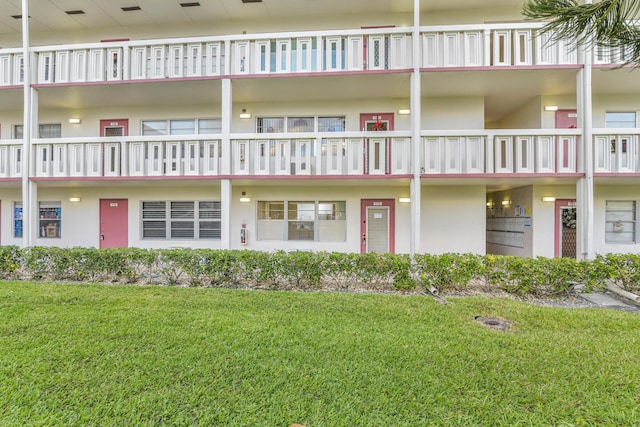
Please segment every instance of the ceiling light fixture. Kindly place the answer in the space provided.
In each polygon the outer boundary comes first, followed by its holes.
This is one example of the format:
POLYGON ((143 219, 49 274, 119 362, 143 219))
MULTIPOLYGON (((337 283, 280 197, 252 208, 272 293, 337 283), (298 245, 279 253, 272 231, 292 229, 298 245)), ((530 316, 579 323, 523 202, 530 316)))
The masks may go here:
POLYGON ((242 0, 242 3, 260 3, 263 1, 261 0, 242 0))
POLYGON ((82 10, 68 10, 70 11, 65 11, 66 14, 71 15, 79 15, 84 14, 86 13, 82 10))
POLYGON ((139 6, 131 6, 129 7, 121 7, 121 10, 125 12, 133 11, 137 11, 141 10, 141 7, 139 6))
POLYGON ((186 2, 184 3, 180 3, 180 6, 184 8, 187 7, 196 7, 200 6, 200 3, 198 2, 186 2))

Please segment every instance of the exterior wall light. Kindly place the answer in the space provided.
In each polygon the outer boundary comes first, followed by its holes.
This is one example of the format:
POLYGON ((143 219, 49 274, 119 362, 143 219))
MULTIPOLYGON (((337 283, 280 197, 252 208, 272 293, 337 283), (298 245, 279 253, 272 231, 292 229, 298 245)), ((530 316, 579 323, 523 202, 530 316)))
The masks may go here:
POLYGON ((558 110, 558 106, 556 105, 545 105, 544 108, 545 111, 556 111, 558 110))
POLYGON ((494 208, 495 204, 495 202, 491 201, 490 201, 486 203, 487 208, 494 208))
POLYGON ((399 109, 398 112, 399 115, 409 115, 411 112, 411 110, 409 109, 399 109))
POLYGON ((79 118, 69 118, 68 121, 70 124, 79 124, 81 123, 81 119, 79 118))
POLYGON ((409 203, 411 202, 411 198, 409 197, 400 197, 399 199, 398 197, 398 202, 401 203, 409 203))
POLYGON ((251 113, 249 113, 245 110, 247 109, 242 109, 242 112, 241 112, 239 117, 242 119, 250 119, 251 117, 251 113))
POLYGON ((542 199, 543 202, 555 202, 556 198, 552 196, 543 196, 542 199))
POLYGON ((243 191, 239 200, 242 203, 247 203, 251 202, 251 198, 247 196, 245 191, 243 191))
POLYGON ((501 202, 502 206, 510 206, 511 204, 511 200, 504 200, 501 202))
POLYGON ((81 202, 81 198, 79 197, 70 197, 69 200, 70 202, 75 203, 81 202))

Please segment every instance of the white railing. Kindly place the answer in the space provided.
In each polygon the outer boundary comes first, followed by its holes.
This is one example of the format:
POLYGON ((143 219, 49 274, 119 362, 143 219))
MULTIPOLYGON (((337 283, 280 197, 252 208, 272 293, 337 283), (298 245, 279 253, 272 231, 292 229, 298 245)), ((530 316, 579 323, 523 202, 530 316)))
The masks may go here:
POLYGON ((554 129, 552 134, 547 130, 519 130, 516 134, 513 130, 485 131, 438 131, 422 132, 422 158, 421 174, 434 174, 529 173, 552 174, 559 173, 578 173, 577 166, 578 134, 577 130, 561 131, 554 129))
POLYGON ((479 26, 473 25, 426 27, 421 28, 422 38, 422 68, 492 66, 496 67, 511 66, 554 65, 577 64, 577 52, 564 42, 550 42, 550 34, 540 33, 541 24, 493 24, 479 26))
POLYGON ((259 137, 239 138, 232 138, 232 173, 236 175, 394 175, 410 173, 411 138, 399 132, 377 132, 373 135, 365 135, 361 132, 347 133, 297 136, 293 139, 290 134, 259 135, 259 137))
POLYGON ((595 129, 593 138, 594 160, 594 173, 640 173, 640 129, 595 129))
POLYGON ((0 178, 22 178, 23 157, 22 153, 23 147, 23 140, 19 139, 14 140, 0 140, 0 178))
POLYGON ((22 49, 0 49, 0 86, 10 86, 23 84, 24 80, 24 57, 22 49))

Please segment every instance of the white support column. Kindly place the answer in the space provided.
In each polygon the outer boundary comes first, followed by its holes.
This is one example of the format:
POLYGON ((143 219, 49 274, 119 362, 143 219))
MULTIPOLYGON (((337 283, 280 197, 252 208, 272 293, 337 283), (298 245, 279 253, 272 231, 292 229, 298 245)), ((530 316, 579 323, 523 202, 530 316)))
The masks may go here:
MULTIPOLYGON (((31 65, 32 59, 30 54, 29 19, 22 19, 23 65, 24 72, 23 93, 24 104, 23 107, 23 130, 22 163, 22 194, 23 216, 23 231, 22 246, 27 247, 32 245, 34 232, 35 216, 35 207, 31 205, 30 189, 31 158, 30 154, 32 121, 31 96, 31 76, 32 78, 31 65)), ((22 0, 22 8, 21 12, 23 17, 29 17, 29 0, 22 0)))
POLYGON ((230 79, 226 78, 222 80, 222 94, 221 98, 222 102, 221 115, 221 124, 222 138, 221 142, 222 162, 220 172, 223 175, 230 175, 232 162, 231 155, 231 143, 230 139, 232 115, 232 84, 230 79))
POLYGON ((421 81, 420 66, 422 63, 420 44, 420 0, 414 0, 414 8, 413 49, 414 67, 412 75, 410 96, 413 164, 412 163, 413 174, 410 191, 411 197, 411 218, 410 253, 412 256, 421 251, 420 243, 421 239, 421 180, 420 176, 421 170, 421 94, 421 81))
POLYGON ((577 202, 577 222, 578 226, 577 233, 577 258, 590 260, 595 258, 593 239, 594 215, 594 179, 592 117, 592 53, 591 48, 585 47, 578 52, 582 57, 583 68, 578 72, 577 87, 577 103, 579 112, 578 119, 578 126, 582 129, 578 170, 584 172, 584 178, 580 178, 576 186, 577 202))
POLYGON ((231 249, 231 241, 233 233, 231 227, 231 221, 232 187, 231 180, 227 179, 223 179, 221 182, 221 243, 221 249, 225 249, 227 250, 231 249))

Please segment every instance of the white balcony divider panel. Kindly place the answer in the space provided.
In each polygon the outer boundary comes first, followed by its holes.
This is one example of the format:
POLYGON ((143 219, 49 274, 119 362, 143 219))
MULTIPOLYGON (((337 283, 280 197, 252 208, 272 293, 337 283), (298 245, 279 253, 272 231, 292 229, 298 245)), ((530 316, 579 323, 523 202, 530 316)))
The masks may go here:
POLYGON ((205 72, 207 76, 216 76, 222 74, 222 67, 223 61, 222 48, 221 43, 218 42, 206 43, 206 58, 205 56, 206 63, 205 72))
POLYGON ((14 58, 14 84, 19 85, 17 84, 22 84, 24 81, 24 55, 19 54, 21 55, 15 55, 14 58))
POLYGON ((147 47, 143 46, 137 46, 132 48, 130 52, 131 58, 131 67, 130 76, 132 80, 145 79, 147 78, 147 47))
POLYGON ((535 52, 536 53, 535 62, 538 65, 551 65, 557 63, 557 59, 556 44, 552 39, 552 35, 549 33, 537 32, 535 40, 536 49, 535 52))
POLYGON ((183 175, 181 156, 181 147, 182 143, 177 141, 170 141, 166 143, 166 175, 172 176, 183 175))
POLYGON ((290 39, 285 39, 283 40, 277 40, 276 43, 275 68, 275 73, 290 73, 292 70, 292 43, 290 39))
POLYGON ((68 161, 67 152, 68 144, 52 144, 52 175, 55 177, 64 177, 68 176, 68 161))
MULTIPOLYGON (((351 175, 364 173, 364 139, 360 138, 350 138, 341 144, 346 144, 346 155, 347 167, 346 172, 351 175)), ((338 151, 342 149, 338 147, 338 151)))
POLYGON ((272 159, 269 140, 255 140, 256 147, 255 162, 254 170, 256 175, 269 175, 271 172, 271 161, 272 159))
POLYGON ((219 171, 220 141, 204 141, 204 167, 203 171, 205 175, 217 175, 219 171))
POLYGON ((103 81, 105 78, 104 74, 105 66, 105 53, 103 49, 91 49, 89 52, 88 79, 90 81, 103 81))
POLYGON ((181 45, 169 45, 168 50, 169 54, 168 59, 168 71, 167 76, 170 78, 179 78, 184 76, 184 46, 180 44, 181 45))
POLYGON ((193 77, 200 76, 204 75, 203 68, 203 49, 201 43, 186 44, 186 62, 185 66, 186 70, 184 74, 187 77, 193 77))
POLYGON ((69 175, 73 177, 81 177, 85 176, 85 157, 84 153, 85 145, 83 144, 69 144, 69 175))
POLYGON ((495 161, 494 165, 496 173, 508 173, 513 172, 513 139, 509 136, 496 136, 494 139, 494 147, 495 161))
POLYGON ((204 143, 199 141, 184 141, 185 151, 185 157, 183 160, 183 169, 184 175, 191 176, 195 176, 200 175, 201 171, 200 160, 202 152, 200 153, 201 144, 204 145, 204 143))
POLYGON ((558 51, 558 64, 577 64, 577 50, 571 47, 570 42, 564 40, 560 40, 556 42, 556 47, 558 51))
POLYGON ((466 164, 466 173, 484 173, 484 138, 477 136, 469 136, 465 138, 466 140, 466 150, 465 154, 466 164))
POLYGON ((368 37, 367 52, 367 68, 371 70, 383 70, 387 68, 387 41, 385 35, 372 35, 368 37))
POLYGON ((492 66, 507 66, 512 65, 511 60, 512 51, 511 48, 511 30, 495 30, 493 33, 493 40, 492 38, 493 46, 493 59, 492 66))
POLYGON ((120 152, 121 147, 120 143, 116 142, 112 142, 104 144, 104 153, 103 157, 104 161, 103 170, 104 176, 108 176, 112 177, 121 175, 120 170, 120 161, 121 157, 120 152))
POLYGON ((629 135, 621 135, 617 135, 608 137, 610 152, 608 156, 610 159, 608 172, 627 173, 632 172, 636 172, 637 168, 637 155, 638 151, 637 144, 637 136, 629 135))
POLYGON ((12 63, 13 55, 8 54, 0 55, 0 85, 6 86, 11 85, 13 81, 12 69, 12 63))
POLYGON ((250 174, 249 161, 249 152, 250 145, 249 141, 235 140, 233 146, 234 146, 233 165, 234 165, 233 170, 234 173, 240 175, 246 175, 250 174))
POLYGON ((439 39, 437 33, 422 33, 422 67, 427 68, 434 68, 440 66, 440 61, 441 57, 439 45, 439 39))
POLYGON ((123 59, 122 48, 108 48, 107 53, 106 75, 108 81, 118 81, 123 79, 123 59))
POLYGON ((311 38, 297 38, 296 61, 296 71, 301 72, 309 72, 313 71, 313 43, 311 38))
POLYGON ((462 173, 462 137, 446 137, 444 140, 445 166, 445 173, 462 173))
POLYGON ((443 33, 443 47, 442 52, 443 56, 442 61, 443 61, 442 65, 445 67, 455 67, 459 65, 461 56, 460 53, 460 35, 457 31, 452 33, 443 33))
POLYGON ((484 66, 484 54, 483 49, 484 43, 482 31, 468 31, 464 33, 464 44, 463 48, 464 58, 464 65, 469 66, 484 66))
POLYGON ((573 136, 559 136, 558 140, 557 153, 558 162, 557 169, 557 173, 568 173, 576 171, 576 159, 577 155, 576 138, 573 136))
POLYGON ((597 135, 599 136, 595 136, 594 145, 594 161, 595 165, 594 170, 596 172, 611 172, 611 142, 609 136, 597 135))
POLYGON ((343 54, 342 37, 329 37, 325 38, 325 55, 324 59, 325 71, 339 71, 343 70, 343 54))
POLYGON ((297 175, 309 175, 312 173, 311 156, 312 141, 308 139, 301 139, 299 140, 293 140, 291 144, 294 144, 295 156, 295 169, 294 173, 297 175))
POLYGON ((409 161, 410 159, 410 138, 393 138, 391 141, 392 145, 391 156, 391 174, 406 174, 410 173, 409 161))
POLYGON ((43 52, 38 55, 37 68, 38 66, 37 82, 42 84, 47 83, 54 83, 54 56, 52 52, 43 52))
POLYGON ((555 172, 555 137, 551 136, 538 136, 536 139, 536 171, 539 173, 551 173, 555 172))
MULTIPOLYGON (((248 74, 251 72, 250 47, 250 41, 240 41, 235 43, 235 70, 234 70, 236 74, 248 74)), ((266 61, 267 63, 270 61, 266 61)))
POLYGON ((102 150, 103 146, 99 143, 91 143, 86 146, 86 170, 87 176, 92 177, 102 176, 102 150))
POLYGON ((20 177, 22 173, 22 158, 23 160, 22 151, 22 146, 12 145, 10 148, 10 177, 20 177))
POLYGON ((145 144, 141 142, 135 142, 129 144, 129 176, 145 176, 145 167, 144 163, 145 159, 145 144))
POLYGON ((8 178, 10 175, 9 162, 10 164, 9 147, 6 145, 0 145, 0 177, 4 178, 8 178))
POLYGON ((515 152, 516 156, 516 162, 515 173, 531 173, 535 172, 534 167, 534 143, 533 145, 534 138, 531 136, 518 136, 515 138, 516 144, 516 148, 515 152))
POLYGON ((532 51, 533 53, 532 44, 532 36, 530 30, 514 30, 514 65, 532 65, 532 51))
POLYGON ((147 172, 149 176, 159 176, 164 175, 164 155, 163 151, 164 145, 162 142, 148 142, 147 145, 148 154, 147 163, 147 172))
POLYGON ((291 172, 291 140, 275 140, 275 168, 274 173, 277 175, 289 175, 291 172))
POLYGON ((371 175, 385 175, 387 168, 387 138, 369 138, 368 141, 367 172, 371 175))
POLYGON ((412 39, 406 35, 394 34, 389 36, 389 50, 388 69, 405 69, 413 66, 412 50, 409 43, 412 39))
MULTIPOLYGON (((326 172, 329 175, 342 174, 343 154, 343 140, 339 138, 328 138, 326 141, 326 154, 325 154, 327 163, 326 172)), ((362 140, 359 140, 361 144, 362 144, 362 140)))
POLYGON ((255 50, 255 57, 256 59, 255 72, 260 74, 267 73, 271 72, 271 43, 267 40, 262 40, 254 42, 255 50))
POLYGON ((71 56, 71 60, 69 81, 76 82, 83 82, 87 80, 87 69, 88 65, 87 56, 87 50, 73 50, 71 56))
POLYGON ((49 177, 51 173, 51 146, 48 144, 39 144, 35 146, 36 158, 36 177, 49 177))
POLYGON ((347 39, 347 69, 354 71, 360 71, 365 68, 364 61, 364 38, 361 36, 349 36, 347 39))
POLYGON ((70 69, 71 51, 57 51, 55 54, 55 71, 54 76, 55 82, 61 83, 62 82, 70 82, 70 69))
POLYGON ((164 78, 165 76, 166 63, 165 48, 164 46, 152 46, 150 49, 150 53, 151 57, 147 72, 148 79, 164 78))
POLYGON ((443 151, 443 140, 439 137, 427 137, 422 139, 423 140, 424 154, 424 173, 431 174, 440 174, 442 170, 441 164, 442 160, 441 154, 443 151))

